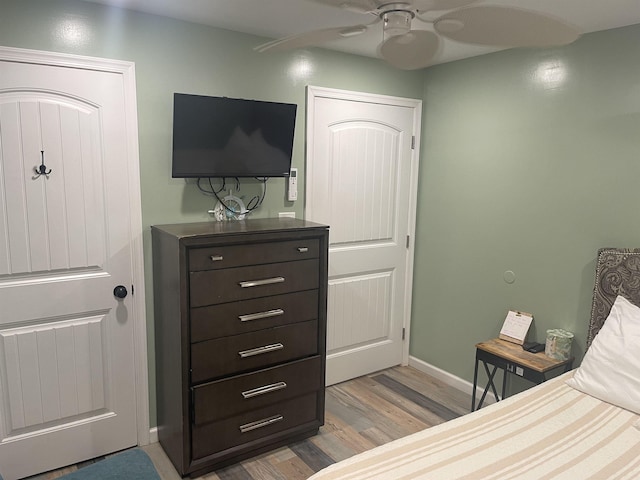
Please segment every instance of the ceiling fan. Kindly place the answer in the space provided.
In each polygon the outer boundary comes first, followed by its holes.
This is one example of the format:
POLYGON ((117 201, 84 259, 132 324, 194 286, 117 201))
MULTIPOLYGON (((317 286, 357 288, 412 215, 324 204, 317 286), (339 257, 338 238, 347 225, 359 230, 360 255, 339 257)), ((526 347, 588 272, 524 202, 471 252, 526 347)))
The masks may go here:
POLYGON ((314 0, 321 3, 374 17, 373 21, 352 26, 328 28, 294 35, 271 41, 254 48, 258 52, 278 51, 315 46, 331 41, 359 35, 382 24, 382 41, 378 48, 378 53, 386 62, 400 69, 413 70, 430 66, 441 48, 441 37, 464 43, 511 48, 516 47, 544 47, 565 45, 574 42, 581 34, 572 26, 548 15, 512 7, 483 5, 469 6, 479 0, 314 0), (420 27, 431 24, 433 31, 415 27, 415 23, 420 27))

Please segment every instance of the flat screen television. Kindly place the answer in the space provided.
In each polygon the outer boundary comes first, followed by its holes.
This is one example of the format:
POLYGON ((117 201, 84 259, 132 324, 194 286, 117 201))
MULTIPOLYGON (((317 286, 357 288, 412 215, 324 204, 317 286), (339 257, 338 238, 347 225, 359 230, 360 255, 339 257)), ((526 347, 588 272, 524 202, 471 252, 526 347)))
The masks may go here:
POLYGON ((174 93, 172 178, 199 177, 281 177, 289 175, 292 153, 297 105, 264 101, 174 93))

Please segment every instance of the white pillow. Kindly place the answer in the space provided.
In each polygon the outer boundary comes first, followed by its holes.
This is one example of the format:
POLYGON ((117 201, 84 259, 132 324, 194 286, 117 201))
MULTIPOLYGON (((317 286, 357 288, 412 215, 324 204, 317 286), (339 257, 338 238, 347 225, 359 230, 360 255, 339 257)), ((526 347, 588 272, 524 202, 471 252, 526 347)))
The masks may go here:
POLYGON ((603 326, 594 339, 583 360, 581 365, 576 371, 573 377, 565 382, 570 386, 599 399, 640 414, 640 308, 618 295, 603 326))

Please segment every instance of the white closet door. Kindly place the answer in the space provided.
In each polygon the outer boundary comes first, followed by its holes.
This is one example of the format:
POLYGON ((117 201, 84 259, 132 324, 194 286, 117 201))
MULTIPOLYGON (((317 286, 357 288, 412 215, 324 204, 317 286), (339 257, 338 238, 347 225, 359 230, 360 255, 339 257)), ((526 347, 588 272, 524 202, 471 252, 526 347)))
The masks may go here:
POLYGON ((122 74, 101 71, 12 61, 0 58, 0 264, 0 473, 9 480, 46 471, 136 445, 137 437, 134 331, 135 316, 131 294, 122 299, 114 297, 114 286, 123 285, 130 293, 133 282, 132 265, 131 194, 128 176, 130 160, 122 74))
POLYGON ((421 102, 417 100, 403 99, 309 87, 307 124, 308 131, 306 219, 330 225, 327 351, 327 383, 332 384, 402 363, 409 350, 403 339, 403 328, 408 329, 410 314, 413 247, 410 237, 414 231, 418 158, 417 136, 420 128, 421 102))

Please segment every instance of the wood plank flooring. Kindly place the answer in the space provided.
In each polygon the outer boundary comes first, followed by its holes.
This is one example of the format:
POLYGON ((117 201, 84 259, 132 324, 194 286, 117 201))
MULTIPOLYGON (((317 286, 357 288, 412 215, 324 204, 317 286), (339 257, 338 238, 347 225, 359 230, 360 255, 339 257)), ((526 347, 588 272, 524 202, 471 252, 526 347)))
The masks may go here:
MULTIPOLYGON (((436 379, 410 367, 396 367, 342 383, 327 388, 325 422, 318 435, 310 438, 199 477, 203 480, 303 480, 326 466, 377 446, 468 413, 471 401, 470 396, 448 386, 436 379)), ((163 480, 176 480, 181 479, 159 445, 155 443, 141 448, 150 456, 163 480)), ((52 480, 92 462, 85 463, 33 477, 29 480, 52 480)))

